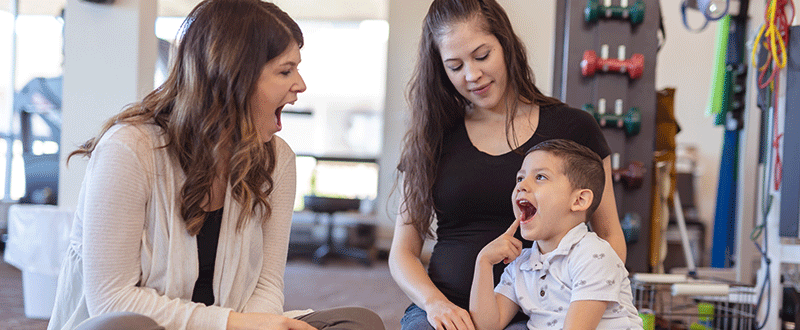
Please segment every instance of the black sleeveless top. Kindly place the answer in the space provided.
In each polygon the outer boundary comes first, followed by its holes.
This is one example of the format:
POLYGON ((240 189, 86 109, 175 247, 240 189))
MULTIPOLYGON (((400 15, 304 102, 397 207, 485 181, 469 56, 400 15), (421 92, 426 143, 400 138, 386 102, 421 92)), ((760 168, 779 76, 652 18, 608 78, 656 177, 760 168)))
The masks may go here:
POLYGON ((206 218, 200 231, 196 238, 197 242, 199 265, 199 274, 193 290, 192 301, 204 304, 208 306, 213 305, 215 301, 213 290, 213 280, 216 254, 219 238, 223 208, 206 213, 206 218))
MULTIPOLYGON (((480 151, 470 142, 464 122, 445 133, 437 176, 433 189, 433 195, 438 223, 436 232, 438 239, 434 247, 428 270, 431 280, 450 301, 467 310, 476 257, 482 248, 501 234, 510 226, 514 219, 511 201, 511 195, 515 185, 515 178, 524 158, 524 152, 538 143, 550 139, 568 139, 590 148, 604 158, 610 154, 610 150, 597 122, 589 113, 562 105, 540 107, 538 127, 532 137, 515 151, 501 155, 493 156, 480 151)), ((501 263, 494 267, 495 286, 498 282, 505 265, 501 263)), ((518 231, 517 238, 523 241, 525 247, 531 247, 531 242, 522 240, 518 231)))

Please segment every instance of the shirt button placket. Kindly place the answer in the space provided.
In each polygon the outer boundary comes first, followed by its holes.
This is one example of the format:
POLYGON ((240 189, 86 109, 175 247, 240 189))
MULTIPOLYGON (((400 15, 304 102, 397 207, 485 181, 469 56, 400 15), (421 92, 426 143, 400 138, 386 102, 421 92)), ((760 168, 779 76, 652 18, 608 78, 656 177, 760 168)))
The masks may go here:
MULTIPOLYGON (((540 292, 540 297, 544 297, 545 295, 545 291, 543 287, 541 287, 540 292)), ((540 277, 540 281, 541 279, 542 281, 546 278, 546 274, 544 274, 540 277)))

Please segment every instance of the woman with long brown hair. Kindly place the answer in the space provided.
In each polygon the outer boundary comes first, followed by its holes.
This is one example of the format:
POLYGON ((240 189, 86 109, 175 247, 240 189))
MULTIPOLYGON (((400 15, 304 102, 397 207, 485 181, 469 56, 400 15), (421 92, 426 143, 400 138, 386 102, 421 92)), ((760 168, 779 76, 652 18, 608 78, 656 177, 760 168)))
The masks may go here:
MULTIPOLYGON (((568 107, 556 99, 546 96, 534 85, 524 46, 514 32, 503 8, 494 0, 434 0, 425 18, 416 67, 409 89, 411 121, 398 168, 402 174, 402 202, 391 249, 389 265, 394 279, 412 301, 401 322, 404 329, 475 329, 467 310, 476 256, 483 247, 506 230, 514 220, 510 196, 515 184, 514 179, 523 159, 523 152, 541 141, 558 138, 572 140, 593 150, 603 158, 607 182, 600 206, 591 219, 591 228, 602 238, 609 241, 621 258, 625 260, 626 248, 618 218, 611 181, 610 150, 597 123, 588 113, 568 107), (420 258, 425 238, 435 237, 431 226, 434 219, 438 222, 435 232, 436 241, 427 271, 420 258)), ((506 329, 525 329, 524 314, 515 322, 506 329)), ((494 268, 495 285, 499 279, 504 267, 501 263, 494 268)))
POLYGON ((275 133, 281 130, 281 110, 307 88, 297 69, 304 37, 298 25, 274 4, 255 0, 206 0, 196 6, 185 21, 170 75, 164 84, 107 122, 99 135, 71 154, 90 157, 73 226, 68 256, 60 275, 56 303, 48 329, 98 328, 133 329, 261 329, 384 329, 379 316, 363 308, 343 308, 312 312, 284 314, 283 279, 295 192, 295 154, 275 133))

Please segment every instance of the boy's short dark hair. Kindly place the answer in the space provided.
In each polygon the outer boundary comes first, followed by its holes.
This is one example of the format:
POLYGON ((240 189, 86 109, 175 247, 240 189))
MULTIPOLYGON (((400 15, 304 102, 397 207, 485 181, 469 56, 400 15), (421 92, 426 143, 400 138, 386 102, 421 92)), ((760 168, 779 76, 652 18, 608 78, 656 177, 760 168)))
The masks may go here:
POLYGON ((535 151, 546 151, 562 159, 563 163, 563 171, 574 189, 590 189, 593 193, 593 199, 591 204, 586 213, 588 220, 599 205, 603 194, 605 182, 605 172, 603 166, 603 162, 599 155, 590 149, 571 140, 559 139, 552 139, 537 144, 526 152, 526 156, 535 151))

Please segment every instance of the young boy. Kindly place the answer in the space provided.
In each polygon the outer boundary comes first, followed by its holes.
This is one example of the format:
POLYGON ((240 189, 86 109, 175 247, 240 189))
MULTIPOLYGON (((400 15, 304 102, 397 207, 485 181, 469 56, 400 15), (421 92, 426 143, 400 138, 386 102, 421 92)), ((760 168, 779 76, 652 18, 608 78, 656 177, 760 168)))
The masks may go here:
POLYGON ((520 309, 529 316, 528 329, 642 329, 642 322, 632 302, 630 282, 623 262, 607 242, 588 230, 586 222, 599 205, 605 182, 605 174, 601 158, 589 149, 569 140, 550 140, 538 144, 529 150, 517 175, 517 184, 512 194, 512 201, 516 220, 506 232, 483 248, 477 258, 470 299, 470 312, 476 329, 503 329, 520 309), (499 284, 493 289, 492 266, 501 262, 510 263, 505 269, 499 284), (523 238, 534 241, 532 248, 522 250, 522 242, 513 237, 519 227, 523 238))

